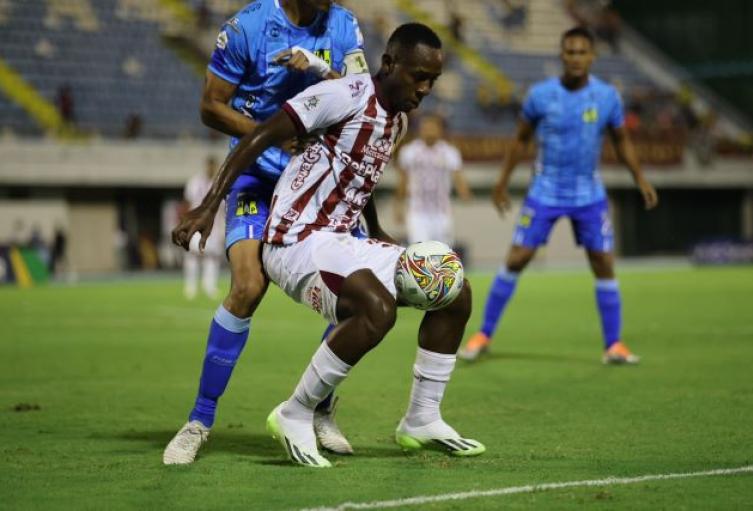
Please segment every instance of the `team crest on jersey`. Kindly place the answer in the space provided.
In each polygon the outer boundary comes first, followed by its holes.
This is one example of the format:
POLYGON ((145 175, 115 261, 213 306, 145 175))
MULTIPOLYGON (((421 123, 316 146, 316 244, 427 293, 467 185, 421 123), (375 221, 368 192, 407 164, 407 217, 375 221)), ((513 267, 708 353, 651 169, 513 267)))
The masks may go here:
POLYGON ((307 98, 303 105, 306 109, 308 111, 310 111, 314 109, 319 105, 320 101, 318 97, 316 96, 312 96, 308 98, 307 98))
POLYGON ((589 123, 593 123, 597 122, 598 118, 598 110, 594 107, 588 107, 584 112, 582 117, 584 122, 589 123))
POLYGON ((228 41, 228 37, 227 32, 224 30, 219 33, 216 42, 217 49, 218 48, 222 50, 226 49, 226 48, 228 41))

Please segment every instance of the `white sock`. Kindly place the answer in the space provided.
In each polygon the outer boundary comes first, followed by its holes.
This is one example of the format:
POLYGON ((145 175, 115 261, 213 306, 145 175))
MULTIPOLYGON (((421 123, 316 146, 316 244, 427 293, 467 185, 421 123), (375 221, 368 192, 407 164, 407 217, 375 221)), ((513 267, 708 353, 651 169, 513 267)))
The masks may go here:
POLYGON ((416 428, 426 425, 441 419, 440 406, 445 389, 455 365, 457 355, 451 354, 442 354, 418 348, 416 359, 413 369, 414 378, 409 407, 404 420, 408 426, 416 428))
POLYGON ((301 420, 309 422, 313 420, 314 409, 347 375, 352 366, 344 362, 333 353, 325 342, 321 344, 304 373, 293 394, 281 409, 281 413, 285 418, 293 420, 301 420))
POLYGON ((219 258, 213 255, 205 254, 202 263, 202 286, 205 294, 211 298, 215 297, 218 291, 218 283, 220 262, 219 258))
POLYGON ((197 285, 199 274, 199 264, 198 257, 188 252, 185 256, 183 264, 184 272, 184 292, 187 298, 194 298, 197 293, 197 285))

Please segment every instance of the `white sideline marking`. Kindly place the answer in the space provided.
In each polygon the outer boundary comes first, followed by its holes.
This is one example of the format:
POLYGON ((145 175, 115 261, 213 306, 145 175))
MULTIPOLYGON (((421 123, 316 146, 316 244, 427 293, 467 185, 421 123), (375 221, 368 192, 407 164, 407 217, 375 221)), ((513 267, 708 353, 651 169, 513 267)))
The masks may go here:
POLYGON ((549 483, 501 488, 479 491, 472 491, 412 497, 400 499, 368 502, 346 502, 333 507, 327 507, 305 508, 300 511, 343 511, 351 509, 380 509, 448 501, 454 501, 475 498, 488 497, 553 490, 576 487, 594 487, 614 485, 625 485, 649 481, 739 474, 746 473, 753 473, 753 465, 743 467, 684 473, 659 474, 620 478, 612 477, 596 480, 587 480, 549 483))

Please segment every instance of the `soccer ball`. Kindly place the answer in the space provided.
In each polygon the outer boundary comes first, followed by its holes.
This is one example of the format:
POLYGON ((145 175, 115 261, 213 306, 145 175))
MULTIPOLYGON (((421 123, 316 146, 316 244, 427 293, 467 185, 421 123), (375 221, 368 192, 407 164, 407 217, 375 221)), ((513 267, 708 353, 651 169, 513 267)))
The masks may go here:
POLYGON ((448 305, 457 297, 463 286, 464 278, 464 272, 462 263, 458 255, 446 244, 436 241, 426 241, 409 245, 398 260, 395 277, 395 283, 399 298, 404 302, 418 309, 430 311, 442 309, 448 305))

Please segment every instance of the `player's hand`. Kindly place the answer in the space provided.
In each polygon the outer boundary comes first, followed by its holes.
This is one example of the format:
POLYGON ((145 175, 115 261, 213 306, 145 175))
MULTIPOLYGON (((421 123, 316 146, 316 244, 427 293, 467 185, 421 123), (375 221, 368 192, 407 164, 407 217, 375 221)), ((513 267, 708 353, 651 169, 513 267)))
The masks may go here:
POLYGON ((274 57, 274 62, 281 65, 284 65, 287 69, 302 72, 312 72, 318 76, 325 77, 331 70, 330 66, 323 60, 305 48, 296 46, 282 51, 274 57))
POLYGON ((369 233, 370 238, 376 239, 381 242, 388 243, 394 245, 399 245, 398 241, 381 229, 381 228, 376 231, 372 233, 369 233))
POLYGON ((654 208, 658 205, 659 200, 658 195, 655 189, 649 182, 645 180, 638 181, 638 186, 643 197, 645 209, 650 210, 654 208))
POLYGON ((492 192, 492 201, 494 205, 503 217, 511 208, 511 200, 508 193, 507 186, 505 183, 497 183, 494 188, 492 192))
POLYGON ((189 211, 172 232, 172 242, 188 251, 189 250, 190 242, 195 233, 200 233, 199 249, 203 252, 207 240, 212 230, 215 214, 210 208, 200 206, 189 211))

